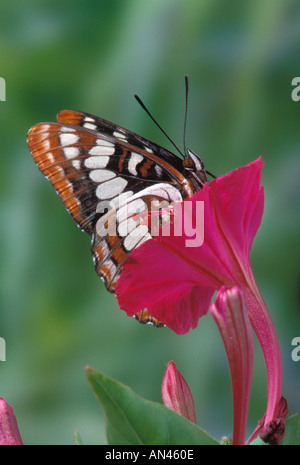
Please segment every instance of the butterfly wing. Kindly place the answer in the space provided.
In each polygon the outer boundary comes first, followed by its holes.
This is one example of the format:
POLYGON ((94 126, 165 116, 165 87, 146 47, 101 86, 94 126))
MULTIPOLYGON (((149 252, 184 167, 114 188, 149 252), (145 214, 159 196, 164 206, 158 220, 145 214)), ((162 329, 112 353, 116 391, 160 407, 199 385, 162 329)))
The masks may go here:
MULTIPOLYGON (((187 182, 181 171, 181 160, 170 152, 139 136, 107 121, 82 112, 64 110, 58 114, 57 123, 40 123, 30 129, 27 140, 29 148, 35 161, 42 172, 51 182, 75 221, 83 231, 92 236, 92 251, 95 268, 99 276, 103 279, 108 290, 113 293, 121 271, 122 265, 130 252, 143 242, 151 237, 148 224, 137 224, 136 215, 142 215, 153 208, 153 202, 164 206, 180 201, 186 196, 187 182)), ((137 314, 137 319, 142 322, 151 322, 158 326, 162 324, 150 316, 146 310, 137 314)))

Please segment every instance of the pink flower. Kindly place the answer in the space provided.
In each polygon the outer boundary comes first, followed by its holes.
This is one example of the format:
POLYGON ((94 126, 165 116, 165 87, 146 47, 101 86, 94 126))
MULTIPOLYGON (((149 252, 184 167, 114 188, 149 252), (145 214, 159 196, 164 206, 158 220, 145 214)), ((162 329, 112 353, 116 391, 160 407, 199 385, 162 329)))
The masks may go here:
POLYGON ((233 445, 243 445, 245 442, 245 437, 251 384, 254 353, 254 348, 252 330, 243 294, 237 287, 230 289, 223 286, 220 290, 215 301, 210 308, 211 313, 218 327, 222 337, 228 359, 231 375, 233 395, 234 424, 233 433, 233 445))
MULTIPOLYGON (((116 288, 116 292, 120 306, 130 317, 146 307, 153 316, 165 323, 168 327, 179 334, 183 334, 197 326, 199 317, 207 313, 213 293, 224 285, 231 287, 237 285, 242 289, 248 289, 254 279, 249 259, 249 253, 253 239, 260 224, 263 212, 263 189, 259 186, 262 163, 260 158, 255 162, 205 184, 204 188, 191 198, 174 206, 174 222, 169 235, 164 235, 164 229, 167 225, 161 229, 161 235, 146 242, 132 252, 123 266, 123 270, 116 288), (185 230, 193 230, 192 226, 188 227, 195 215, 196 207, 199 201, 204 202, 204 243, 199 247, 186 247, 186 241, 192 238, 185 235, 185 230), (184 215, 184 207, 189 202, 192 206, 190 215, 184 215), (175 235, 176 229, 183 229, 183 234, 175 235), (183 221, 184 227, 180 226, 183 221)), ((195 240, 198 233, 195 229, 195 240)))
POLYGON ((175 363, 172 361, 168 363, 165 373, 162 385, 162 399, 165 406, 181 415, 190 421, 196 424, 196 416, 195 412, 194 401, 189 387, 184 378, 181 374, 177 369, 175 363))
POLYGON ((282 380, 282 370, 280 352, 277 337, 268 311, 256 283, 250 263, 249 254, 253 240, 261 222, 264 205, 263 189, 260 185, 261 173, 263 162, 259 159, 226 175, 205 184, 202 190, 198 192, 191 198, 174 206, 174 221, 169 236, 163 236, 165 225, 162 229, 162 235, 146 242, 133 251, 125 263, 116 288, 116 292, 120 306, 130 317, 145 308, 155 317, 177 333, 182 334, 197 326, 199 318, 207 313, 213 293, 224 285, 231 288, 236 286, 242 290, 248 310, 251 324, 257 336, 263 351, 268 375, 268 403, 265 419, 266 424, 274 419, 281 398, 282 380), (194 231, 195 244, 201 244, 203 224, 199 230, 195 226, 195 212, 199 201, 204 203, 204 243, 197 247, 186 246, 191 239, 184 231, 194 231), (192 204, 188 215, 184 215, 184 206, 187 202, 192 204), (183 234, 176 236, 176 230, 180 230, 183 222, 183 234))
POLYGON ((2 398, 0 398, 0 445, 23 445, 23 443, 19 431, 16 418, 15 419, 13 408, 2 398))

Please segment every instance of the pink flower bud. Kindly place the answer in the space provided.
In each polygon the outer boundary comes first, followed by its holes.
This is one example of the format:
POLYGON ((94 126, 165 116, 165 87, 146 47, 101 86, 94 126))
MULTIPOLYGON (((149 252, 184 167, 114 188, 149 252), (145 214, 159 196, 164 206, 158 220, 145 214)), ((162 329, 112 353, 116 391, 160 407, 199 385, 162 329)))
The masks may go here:
POLYGON ((2 398, 0 398, 0 445, 23 445, 23 443, 19 431, 16 418, 15 419, 13 408, 2 398))
POLYGON ((233 432, 233 445, 244 444, 247 422, 248 408, 251 384, 254 353, 252 330, 243 293, 238 287, 227 289, 224 285, 220 290, 215 301, 210 308, 211 313, 218 327, 223 340, 230 368, 233 394, 234 423, 233 432))
POLYGON ((195 412, 194 401, 191 392, 187 383, 184 378, 179 371, 178 371, 174 362, 170 361, 167 366, 164 377, 162 385, 162 399, 165 406, 181 415, 190 421, 196 424, 196 416, 195 412))

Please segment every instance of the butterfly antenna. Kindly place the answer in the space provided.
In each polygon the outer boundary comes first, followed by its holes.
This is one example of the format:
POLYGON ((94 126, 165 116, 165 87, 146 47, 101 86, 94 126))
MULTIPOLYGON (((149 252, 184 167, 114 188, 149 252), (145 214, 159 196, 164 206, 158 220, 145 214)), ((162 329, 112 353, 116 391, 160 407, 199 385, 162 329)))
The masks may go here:
POLYGON ((218 177, 216 176, 210 172, 206 170, 205 169, 206 173, 207 174, 213 178, 214 179, 216 179, 218 177))
MULTIPOLYGON (((183 143, 185 156, 187 156, 186 139, 186 130, 187 122, 188 104, 188 98, 189 88, 188 75, 186 75, 185 78, 186 95, 186 99, 185 112, 184 126, 183 143)), ((206 173, 210 176, 215 179, 218 177, 206 170, 206 173)))
POLYGON ((185 112, 184 125, 183 142, 185 158, 187 156, 186 139, 186 130, 187 122, 188 104, 188 96, 189 88, 188 77, 186 74, 185 79, 186 96, 185 107, 185 112))
POLYGON ((140 98, 135 94, 134 96, 137 101, 140 105, 146 112, 161 131, 167 138, 180 154, 184 157, 183 153, 180 150, 177 146, 173 141, 162 128, 159 124, 151 114, 149 110, 146 107, 140 98))

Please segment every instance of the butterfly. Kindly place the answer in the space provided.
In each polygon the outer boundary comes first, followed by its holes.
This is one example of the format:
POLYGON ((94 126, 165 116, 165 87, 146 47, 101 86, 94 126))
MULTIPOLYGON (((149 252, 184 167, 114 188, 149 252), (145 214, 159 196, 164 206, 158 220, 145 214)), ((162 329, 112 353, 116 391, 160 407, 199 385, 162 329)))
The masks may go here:
MULTIPOLYGON (((207 180, 206 172, 202 160, 193 152, 187 149, 183 159, 154 143, 106 120, 81 111, 63 110, 57 116, 57 122, 41 123, 35 125, 28 131, 27 142, 34 160, 45 177, 49 179, 69 212, 79 227, 92 238, 91 250, 96 271, 103 280, 108 291, 114 293, 116 284, 127 256, 138 246, 152 237, 149 224, 144 221, 137 222, 137 218, 153 210, 153 205, 171 205, 189 198, 200 189, 207 180)), ((150 323, 158 327, 164 325, 145 309, 134 316, 142 323, 150 323)))

